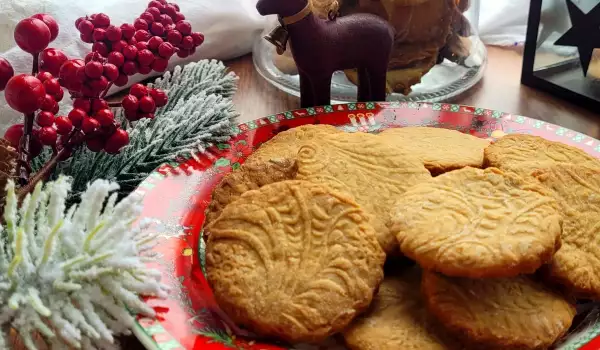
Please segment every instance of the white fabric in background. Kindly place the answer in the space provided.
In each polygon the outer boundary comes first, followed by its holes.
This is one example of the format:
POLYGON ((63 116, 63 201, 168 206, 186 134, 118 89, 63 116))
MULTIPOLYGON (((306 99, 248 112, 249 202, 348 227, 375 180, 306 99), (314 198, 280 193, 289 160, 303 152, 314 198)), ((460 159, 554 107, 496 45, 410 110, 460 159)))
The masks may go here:
MULTIPOLYGON (((78 17, 101 12, 106 13, 114 24, 131 23, 145 10, 148 0, 0 0, 0 56, 9 60, 17 73, 31 73, 32 56, 23 52, 14 43, 13 32, 16 25, 20 20, 37 13, 48 13, 56 19, 60 27, 59 37, 49 46, 62 49, 71 58, 83 58, 91 49, 91 44, 85 44, 79 38, 79 33, 73 24, 78 17)), ((224 60, 246 54, 251 52, 253 43, 264 27, 265 19, 257 13, 255 8, 256 0, 169 0, 178 3, 182 12, 191 23, 193 30, 202 32, 205 36, 205 42, 194 55, 184 59, 174 56, 170 61, 169 70, 178 65, 206 58, 212 58, 224 60)), ((7 126, 20 121, 21 117, 7 106, 2 93, 0 93, 0 136, 7 126)), ((148 77, 139 74, 129 78, 129 85, 148 77)), ((61 114, 69 112, 61 110, 61 114)), ((117 92, 116 88, 110 92, 117 92)))

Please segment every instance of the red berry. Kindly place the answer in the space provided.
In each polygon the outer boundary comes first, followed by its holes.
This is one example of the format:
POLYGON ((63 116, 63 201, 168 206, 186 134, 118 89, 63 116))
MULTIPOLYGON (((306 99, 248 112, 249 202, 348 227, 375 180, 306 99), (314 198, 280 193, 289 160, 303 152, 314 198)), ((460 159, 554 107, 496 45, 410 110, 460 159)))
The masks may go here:
POLYGON ((134 36, 134 37, 138 42, 141 41, 146 41, 150 39, 151 38, 151 34, 146 30, 137 30, 134 36))
POLYGON ((73 125, 70 119, 64 116, 60 116, 56 118, 55 123, 56 128, 58 133, 62 135, 66 135, 70 133, 73 127, 73 125))
POLYGON ((51 42, 55 40, 58 35, 59 31, 59 27, 58 24, 55 19, 51 16, 47 14, 37 14, 30 17, 38 19, 40 20, 46 24, 49 29, 51 34, 50 41, 51 42))
POLYGON ((53 79, 48 79, 42 82, 47 94, 54 95, 59 94, 59 92, 63 90, 62 89, 58 81, 58 79, 52 78, 53 79))
POLYGON ((3 91, 6 86, 6 85, 10 79, 14 76, 14 70, 11 64, 5 59, 0 57, 0 91, 3 91))
POLYGON ((163 24, 157 22, 153 22, 155 23, 152 23, 150 30, 153 35, 160 36, 164 35, 165 31, 163 24))
POLYGON ((154 55, 150 50, 146 49, 138 52, 137 59, 137 60, 141 66, 150 66, 151 64, 154 60, 154 55))
POLYGON ((92 104, 91 108, 92 114, 94 114, 98 111, 104 109, 108 109, 109 107, 107 101, 103 99, 99 99, 97 98, 92 100, 92 104))
POLYGON ((178 23, 180 21, 185 20, 185 16, 180 12, 177 12, 172 18, 175 23, 178 23))
POLYGON ((153 0, 149 2, 147 7, 150 8, 155 8, 159 9, 159 10, 163 8, 164 6, 161 2, 154 0, 153 0))
POLYGON ((136 121, 140 119, 139 116, 139 114, 137 110, 125 110, 125 117, 130 121, 136 121))
POLYGON ((129 45, 124 48, 122 53, 126 59, 131 61, 136 59, 137 53, 138 51, 135 45, 129 45))
POLYGON ((167 40, 173 45, 179 45, 181 42, 183 37, 181 33, 179 31, 175 30, 172 30, 167 33, 167 40))
POLYGON ((83 120, 88 117, 86 111, 83 110, 83 109, 75 108, 69 112, 68 117, 71 121, 74 126, 77 127, 81 126, 83 120))
POLYGON ((94 41, 101 41, 105 40, 106 36, 106 32, 104 29, 100 28, 95 28, 93 32, 93 37, 94 41))
POLYGON ((84 61, 76 59, 66 61, 61 67, 59 72, 59 76, 61 84, 69 90, 73 91, 77 91, 81 87, 81 83, 78 79, 77 73, 79 68, 84 66, 84 61))
POLYGON ((129 46, 129 44, 124 40, 119 40, 121 41, 114 42, 112 45, 112 52, 117 52, 121 53, 123 51, 125 47, 129 46))
POLYGON ((188 49, 188 50, 193 48, 194 47, 195 47, 194 43, 194 39, 190 36, 184 36, 180 45, 181 48, 188 49))
POLYGON ((168 61, 167 59, 159 58, 155 58, 154 62, 152 64, 152 69, 157 72, 165 72, 168 66, 168 61))
POLYGON ((84 62, 87 63, 93 61, 95 55, 100 55, 96 52, 92 52, 94 51, 87 53, 84 59, 84 62))
POLYGON ((128 76, 124 74, 120 74, 118 78, 114 81, 114 84, 118 87, 122 87, 128 84, 128 76))
POLYGON ((123 64, 125 60, 125 59, 122 53, 113 51, 109 54, 107 59, 108 63, 115 65, 117 67, 121 67, 123 64))
POLYGON ((120 28, 113 25, 111 25, 106 29, 105 34, 106 37, 109 41, 114 42, 121 40, 122 36, 122 32, 120 28))
POLYGON ((179 6, 175 3, 170 3, 168 4, 172 6, 177 10, 175 11, 180 11, 180 10, 179 6))
POLYGON ((88 78, 85 72, 85 66, 80 68, 79 68, 77 72, 77 77, 78 79, 81 83, 85 83, 88 79, 88 78))
POLYGON ((111 82, 115 80, 119 77, 119 70, 116 65, 109 63, 105 63, 103 67, 103 73, 106 78, 111 82))
POLYGON ((130 88, 129 94, 134 96, 138 98, 138 99, 148 95, 149 92, 147 87, 141 84, 137 83, 133 85, 130 88))
POLYGON ((52 74, 57 76, 62 65, 68 59, 64 52, 58 49, 51 48, 47 48, 40 53, 39 60, 39 69, 50 72, 52 74))
POLYGON ((147 43, 143 41, 139 42, 138 41, 135 45, 138 50, 138 52, 142 50, 147 49, 148 47, 147 43))
POLYGON ((92 35, 92 34, 94 30, 94 24, 90 21, 86 19, 82 20, 84 21, 81 21, 77 27, 77 28, 80 32, 81 33, 87 35, 92 35))
POLYGON ((167 24, 169 25, 165 25, 165 29, 167 32, 172 30, 176 30, 175 25, 173 24, 167 24))
POLYGON ((46 95, 46 93, 42 83, 39 79, 30 75, 20 74, 11 78, 6 85, 5 98, 9 106, 16 111, 26 114, 32 113, 39 109, 43 102, 46 95))
POLYGON ((23 136, 24 132, 24 125, 22 124, 17 124, 10 126, 6 131, 4 135, 4 139, 6 139, 11 145, 13 147, 18 149, 21 137, 23 136))
POLYGON ((174 21, 173 21, 172 17, 166 14, 162 14, 160 17, 160 21, 165 27, 169 26, 174 25, 174 21))
POLYGON ((161 44, 163 43, 163 39, 161 37, 157 36, 152 36, 154 37, 150 38, 147 44, 147 46, 149 49, 154 51, 157 50, 160 45, 161 44))
POLYGON ((86 20, 86 18, 84 17, 78 17, 80 18, 76 19, 75 23, 75 27, 78 28, 79 24, 84 20, 86 20))
POLYGON ((161 12, 158 8, 154 7, 148 7, 145 12, 151 14, 153 17, 154 21, 158 21, 160 20, 161 12))
POLYGON ((110 17, 103 13, 95 14, 95 15, 93 19, 93 23, 96 27, 105 28, 109 26, 110 24, 110 17))
POLYGON ((43 145, 51 146, 56 144, 57 138, 58 137, 57 133, 55 129, 51 127, 44 127, 40 128, 38 137, 40 141, 43 145))
POLYGON ((59 89, 57 93, 53 95, 56 102, 61 102, 64 96, 64 92, 62 88, 60 89, 59 89))
POLYGON ((121 68, 122 72, 129 76, 134 75, 138 72, 138 65, 136 61, 126 61, 121 68))
POLYGON ((144 20, 139 18, 134 21, 134 26, 136 30, 148 30, 148 23, 144 20))
POLYGON ((143 96, 139 101, 139 109, 143 112, 147 113, 151 113, 155 111, 156 109, 156 105, 152 97, 150 96, 143 96))
POLYGON ((154 22, 154 18, 153 14, 152 14, 148 12, 144 12, 139 18, 142 20, 144 20, 148 25, 149 27, 150 23, 154 22))
POLYGON ((92 138, 86 139, 86 145, 89 150, 93 152, 99 152, 103 150, 105 145, 105 141, 100 137, 96 137, 92 138))
POLYGON ((153 99, 155 103, 156 107, 162 107, 166 105, 168 101, 168 97, 165 91, 159 89, 153 88, 155 89, 150 90, 150 95, 153 99))
POLYGON ((107 45, 103 42, 99 41, 97 42, 95 42, 92 46, 92 51, 99 53, 102 57, 106 57, 109 53, 110 52, 107 45))
POLYGON ((105 90, 108 86, 109 82, 107 78, 103 76, 100 76, 99 78, 92 80, 88 83, 90 87, 94 92, 95 94, 99 94, 105 90))
POLYGON ((99 78, 103 73, 103 64, 97 61, 90 61, 92 62, 88 62, 85 66, 85 72, 87 76, 93 79, 99 78))
POLYGON ((51 34, 50 30, 44 22, 35 18, 27 18, 20 21, 15 28, 14 33, 14 39, 18 46, 24 51, 32 54, 40 52, 47 47, 50 42, 51 34))
POLYGON ((175 16, 178 11, 179 11, 177 7, 176 7, 171 4, 170 4, 166 6, 165 5, 164 13, 169 16, 171 17, 175 16))
POLYGON ((181 58, 187 58, 190 54, 190 50, 185 49, 181 49, 177 51, 177 56, 181 58))
POLYGON ((136 96, 129 94, 124 97, 122 102, 122 106, 125 111, 130 110, 137 110, 139 106, 138 99, 136 96))
POLYGON ((104 149, 107 153, 114 154, 118 153, 121 148, 125 146, 129 143, 129 136, 126 130, 121 129, 117 129, 107 140, 104 149))
POLYGON ((57 107, 57 103, 54 99, 54 97, 48 94, 46 94, 39 108, 43 111, 49 111, 55 113, 54 111, 55 111, 57 107))
POLYGON ((135 28, 133 25, 129 24, 125 23, 127 24, 122 24, 120 27, 122 35, 123 38, 127 40, 133 37, 136 29, 135 28))
POLYGON ((141 74, 146 75, 152 72, 152 67, 150 66, 139 66, 138 69, 138 73, 141 74))
POLYGON ((93 98, 91 97, 96 97, 96 93, 92 88, 92 87, 87 84, 83 84, 80 90, 82 96, 84 97, 93 98))
POLYGON ((82 110, 86 113, 89 113, 91 109, 91 101, 88 99, 80 98, 76 98, 73 102, 73 108, 82 110))
POLYGON ((176 28, 183 36, 191 34, 191 29, 192 29, 191 25, 188 21, 182 20, 177 22, 176 23, 176 28))
POLYGON ((102 126, 106 126, 112 124, 114 120, 114 116, 113 112, 109 109, 104 109, 97 111, 93 118, 97 120, 100 124, 102 126))
POLYGON ((175 49, 173 45, 172 44, 168 42, 164 42, 159 46, 158 50, 158 54, 162 57, 168 59, 173 56, 174 52, 175 54, 175 49))
MULTIPOLYGON (((128 45, 136 45, 137 43, 137 39, 136 41, 135 37, 133 37, 132 38, 128 40, 128 45)), ((135 36, 135 34, 133 35, 135 36)))
POLYGON ((194 45, 197 47, 201 45, 204 41, 204 36, 202 33, 198 32, 192 32, 190 36, 192 37, 194 41, 194 45))
POLYGON ((46 111, 42 111, 37 114, 36 121, 39 126, 51 126, 53 125, 55 120, 55 116, 53 113, 46 111))
POLYGON ((81 130, 87 135, 88 135, 93 133, 100 128, 100 124, 97 120, 93 118, 88 117, 83 120, 83 121, 81 125, 81 130))
POLYGON ((36 78, 40 80, 42 83, 46 81, 46 80, 53 79, 54 76, 50 72, 42 71, 36 75, 36 78))
POLYGON ((80 36, 81 41, 83 41, 85 43, 92 43, 94 42, 92 34, 85 34, 81 33, 80 36))

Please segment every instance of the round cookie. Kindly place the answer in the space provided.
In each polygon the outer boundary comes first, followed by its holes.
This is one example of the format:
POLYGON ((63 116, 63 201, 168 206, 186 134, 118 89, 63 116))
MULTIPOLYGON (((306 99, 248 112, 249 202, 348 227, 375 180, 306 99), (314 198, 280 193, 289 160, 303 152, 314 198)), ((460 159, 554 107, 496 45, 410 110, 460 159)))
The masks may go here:
POLYGON ((265 337, 274 337, 290 342, 318 342, 343 329, 370 305, 375 290, 382 280, 385 255, 376 240, 374 231, 362 209, 348 196, 324 186, 304 181, 281 181, 246 193, 225 208, 217 220, 208 226, 209 236, 206 253, 206 265, 207 277, 219 305, 235 323, 265 337))
POLYGON ((424 268, 437 271, 450 276, 478 278, 491 277, 508 277, 536 271, 543 264, 549 262, 560 245, 561 221, 558 206, 551 193, 533 180, 529 181, 493 168, 483 170, 468 167, 441 175, 428 182, 413 187, 400 197, 392 213, 392 231, 398 239, 401 251, 407 256, 415 260, 424 268))
POLYGON ((431 173, 435 175, 469 166, 480 168, 483 166, 484 154, 484 149, 489 146, 490 141, 457 131, 443 128, 427 127, 404 127, 385 130, 378 135, 391 144, 404 150, 422 160, 425 166, 431 173))
POLYGON ((246 162, 238 169, 224 176, 217 186, 213 189, 212 199, 207 209, 204 224, 206 226, 217 218, 226 206, 237 199, 244 193, 248 191, 257 189, 265 185, 281 181, 294 179, 297 172, 297 166, 295 160, 285 159, 272 159, 268 161, 260 161, 246 162))
POLYGON ((281 132, 276 135, 271 139, 263 144, 250 155, 248 156, 247 161, 267 161, 271 159, 294 159, 300 147, 309 141, 320 138, 325 135, 343 132, 331 125, 322 124, 314 125, 309 124, 295 127, 281 132))
POLYGON ((381 350, 416 349, 439 350, 458 349, 457 344, 441 331, 434 319, 428 312, 419 287, 421 280, 421 272, 419 268, 413 267, 399 274, 391 275, 386 275, 368 312, 355 320, 342 334, 349 349, 354 350, 381 350))
POLYGON ((557 163, 547 168, 533 173, 536 178, 553 192, 560 206, 564 221, 561 238, 562 246, 554 256, 547 272, 547 277, 565 286, 568 291, 579 297, 600 300, 600 169, 596 169, 578 165, 557 163))
POLYGON ((528 176, 532 172, 538 169, 543 169, 548 162, 563 162, 600 168, 600 161, 578 148, 552 141, 536 136, 521 134, 512 134, 504 136, 485 149, 484 153, 485 163, 486 166, 495 167, 505 170, 528 176))
POLYGON ((576 313, 574 305, 560 295, 552 291, 543 285, 523 276, 495 279, 473 279, 448 277, 432 272, 423 272, 422 288, 428 308, 446 328, 454 334, 462 336, 467 343, 477 344, 476 348, 489 349, 546 349, 567 332, 576 313))
POLYGON ((389 214, 397 197, 416 184, 430 180, 431 176, 419 160, 403 152, 384 142, 382 138, 375 135, 364 133, 341 133, 325 135, 300 148, 297 158, 298 166, 297 179, 311 181, 317 183, 324 183, 336 189, 351 194, 362 208, 371 215, 371 221, 376 231, 378 240, 386 253, 398 253, 398 246, 397 241, 387 226, 390 218, 389 214))

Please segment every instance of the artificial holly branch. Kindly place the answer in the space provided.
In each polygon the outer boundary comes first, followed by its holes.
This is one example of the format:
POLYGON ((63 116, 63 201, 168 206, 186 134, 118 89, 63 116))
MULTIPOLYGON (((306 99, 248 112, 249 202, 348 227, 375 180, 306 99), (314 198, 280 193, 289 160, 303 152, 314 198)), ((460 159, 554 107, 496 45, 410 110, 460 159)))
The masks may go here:
POLYGON ((113 25, 106 14, 101 13, 79 18, 75 23, 83 42, 92 44, 91 52, 83 59, 69 59, 61 50, 47 47, 59 34, 59 25, 49 14, 38 14, 19 22, 15 29, 14 36, 16 43, 22 50, 31 54, 33 59, 32 74, 16 74, 9 62, 0 57, 0 91, 5 90, 5 99, 10 107, 23 114, 23 123, 8 127, 4 137, 18 152, 16 172, 20 186, 19 197, 23 197, 34 189, 38 182, 47 178, 58 162, 68 159, 75 149, 84 145, 93 152, 119 153, 129 142, 127 123, 147 118, 152 119, 157 109, 167 104, 167 96, 164 91, 135 83, 121 102, 109 104, 104 98, 112 85, 125 86, 130 76, 137 74, 148 74, 153 71, 164 72, 167 68, 169 59, 174 55, 184 58, 194 53, 197 47, 203 43, 205 37, 200 33, 194 32, 177 5, 163 0, 154 0, 149 2, 147 9, 131 24, 113 25), (31 161, 40 154, 44 147, 52 148, 53 155, 37 174, 31 175, 31 161), (64 88, 68 91, 72 100, 72 110, 60 116, 58 103, 64 98, 64 88), (123 108, 127 121, 116 121, 113 108, 123 108))

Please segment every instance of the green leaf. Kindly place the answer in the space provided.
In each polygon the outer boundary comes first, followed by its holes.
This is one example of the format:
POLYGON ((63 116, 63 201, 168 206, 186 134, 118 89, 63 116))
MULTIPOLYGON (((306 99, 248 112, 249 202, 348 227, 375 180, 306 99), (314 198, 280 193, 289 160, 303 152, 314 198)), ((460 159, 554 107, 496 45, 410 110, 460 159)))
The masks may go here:
POLYGON ((236 170, 240 168, 241 166, 242 165, 238 162, 237 162, 235 163, 234 163, 231 165, 233 170, 236 170))
POLYGON ((236 143, 236 145, 246 145, 248 144, 246 140, 242 139, 240 141, 239 139, 236 143))
POLYGON ((213 164, 217 167, 225 167, 230 165, 230 160, 226 158, 220 158, 213 164))
POLYGON ((216 145, 219 150, 229 149, 231 148, 229 144, 225 144, 220 143, 216 145))

